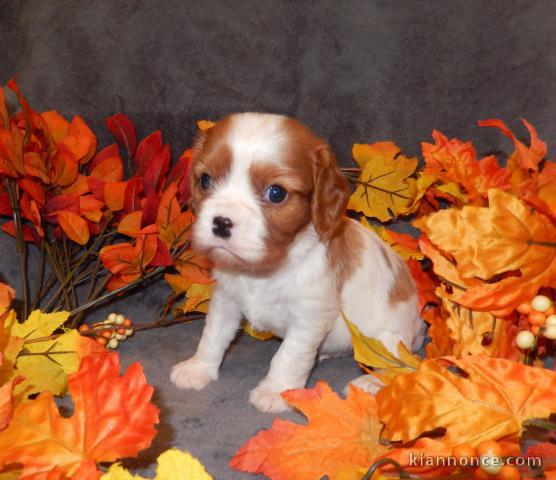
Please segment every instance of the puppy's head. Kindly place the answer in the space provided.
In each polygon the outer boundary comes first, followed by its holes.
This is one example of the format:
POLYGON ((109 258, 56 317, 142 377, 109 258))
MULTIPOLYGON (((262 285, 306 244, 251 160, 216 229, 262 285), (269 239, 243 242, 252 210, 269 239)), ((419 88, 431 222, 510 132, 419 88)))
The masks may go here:
POLYGON ((254 113, 230 114, 196 141, 194 159, 191 171, 191 206, 197 217, 193 234, 194 248, 208 256, 222 269, 240 271, 263 272, 274 269, 287 257, 289 248, 298 233, 312 223, 323 241, 327 241, 335 236, 340 228, 349 193, 347 182, 337 167, 335 159, 328 145, 297 121, 280 115, 254 113))

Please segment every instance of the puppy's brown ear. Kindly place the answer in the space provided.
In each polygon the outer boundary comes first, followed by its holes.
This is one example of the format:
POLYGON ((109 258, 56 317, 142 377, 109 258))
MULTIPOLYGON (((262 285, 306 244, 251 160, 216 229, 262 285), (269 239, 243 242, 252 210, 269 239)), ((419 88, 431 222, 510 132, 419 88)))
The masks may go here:
POLYGON ((350 193, 349 185, 346 179, 337 166, 335 157, 329 146, 325 144, 318 147, 313 154, 313 171, 314 187, 311 206, 312 214, 312 221, 321 239, 326 241, 334 237, 339 231, 349 197, 350 193))
POLYGON ((199 131, 194 141, 192 149, 192 161, 191 163, 189 179, 183 179, 190 182, 190 196, 188 202, 188 206, 192 213, 195 214, 197 205, 200 198, 199 186, 198 183, 199 181, 195 174, 195 163, 202 152, 207 138, 207 131, 199 131))

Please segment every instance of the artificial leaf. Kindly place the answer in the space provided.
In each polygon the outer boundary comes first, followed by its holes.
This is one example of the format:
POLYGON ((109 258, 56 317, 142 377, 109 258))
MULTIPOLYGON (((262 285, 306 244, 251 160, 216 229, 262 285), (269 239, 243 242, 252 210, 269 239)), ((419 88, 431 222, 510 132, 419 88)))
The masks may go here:
POLYGON ((415 225, 422 230, 439 250, 435 253, 422 242, 421 250, 433 260, 435 274, 460 286, 453 300, 473 310, 490 311, 496 315, 504 316, 512 312, 519 304, 532 298, 541 287, 556 286, 556 228, 547 217, 530 211, 516 197, 499 190, 489 190, 489 207, 466 206, 461 209, 447 209, 415 221, 415 225), (443 260, 442 252, 450 256, 454 261, 443 260))
POLYGON ((4 283, 0 283, 0 315, 3 315, 9 308, 11 304, 15 297, 16 293, 14 289, 9 285, 4 283))
POLYGON ((423 254, 419 251, 418 240, 410 235, 401 233, 391 230, 384 228, 386 227, 371 225, 365 217, 361 217, 361 224, 368 229, 376 233, 384 241, 391 246, 393 250, 401 256, 405 260, 412 258, 419 260, 423 258, 423 254))
POLYGON ((181 275, 193 283, 205 285, 213 282, 212 271, 214 264, 207 258, 199 254, 192 250, 186 250, 175 262, 176 269, 180 272, 181 275))
POLYGON ((190 211, 182 212, 176 197, 177 187, 173 182, 167 188, 161 197, 158 209, 156 224, 158 228, 160 238, 170 249, 184 244, 187 239, 187 235, 193 222, 193 218, 190 211))
POLYGON ((140 142, 136 149, 135 156, 136 171, 142 177, 145 173, 146 169, 154 156, 162 150, 162 138, 161 131, 157 130, 146 137, 140 142))
MULTIPOLYGON (((418 163, 417 158, 408 158, 395 153, 388 147, 387 149, 376 149, 372 157, 365 162, 356 189, 349 199, 348 208, 361 212, 370 217, 374 217, 381 221, 388 221, 407 211, 407 210, 416 194, 415 180, 408 177, 414 173, 418 163)), ((354 157, 359 154, 354 148, 354 157)))
POLYGON ((512 361, 478 356, 467 356, 458 360, 451 356, 444 359, 465 372, 467 377, 458 376, 434 360, 423 360, 416 372, 397 376, 377 394, 380 418, 385 424, 385 435, 392 440, 410 441, 417 438, 421 433, 440 428, 446 428, 444 440, 450 443, 468 443, 473 447, 482 441, 520 434, 524 420, 537 417, 545 418, 556 410, 556 398, 553 394, 556 383, 556 373, 546 369, 526 366, 512 361))
POLYGON ((425 271, 421 263, 413 259, 410 259, 406 262, 417 287, 419 303, 419 310, 421 313, 427 305, 437 305, 441 302, 435 292, 440 282, 429 269, 425 271))
POLYGON ((23 147, 23 136, 17 127, 13 126, 9 129, 0 128, 0 172, 11 177, 15 177, 19 174, 24 174, 24 164, 22 155, 23 147))
POLYGON ((73 183, 78 178, 78 160, 70 149, 61 144, 58 149, 53 155, 51 159, 50 180, 55 186, 66 187, 73 183))
POLYGON ((116 352, 84 357, 78 372, 69 378, 68 383, 74 406, 71 418, 61 418, 51 392, 44 392, 31 402, 19 404, 15 410, 10 425, 0 433, 0 466, 16 462, 23 465, 23 477, 48 473, 55 466, 65 475, 73 475, 84 461, 102 462, 115 460, 121 457, 134 456, 141 450, 149 446, 156 432, 154 426, 158 421, 158 410, 149 402, 154 389, 147 384, 139 363, 133 363, 121 378, 119 374, 120 366, 116 352))
POLYGON ((360 168, 362 169, 370 162, 376 160, 376 157, 384 156, 388 158, 394 158, 400 152, 400 148, 395 143, 388 141, 376 142, 372 144, 354 144, 352 150, 352 155, 360 168))
POLYGON ((9 114, 6 106, 4 89, 0 86, 0 127, 7 129, 9 124, 9 114))
POLYGON ((27 175, 33 176, 40 179, 43 183, 48 184, 50 183, 50 178, 47 171, 46 166, 41 156, 37 153, 32 151, 24 152, 23 158, 24 170, 27 175))
POLYGON ((508 169, 499 167, 495 157, 491 156, 478 161, 475 150, 471 142, 464 143, 456 139, 448 140, 448 138, 438 131, 433 131, 434 144, 422 143, 422 151, 426 166, 425 173, 439 178, 447 183, 455 182, 465 189, 468 195, 469 203, 475 205, 483 205, 489 188, 497 188, 505 190, 509 189, 511 173, 508 169))
POLYGON ((113 212, 115 212, 123 209, 125 204, 125 196, 128 184, 128 181, 124 181, 120 182, 106 182, 103 189, 104 199, 108 208, 113 212))
POLYGON ((45 197, 45 192, 43 188, 36 182, 27 178, 23 178, 18 183, 21 189, 27 193, 31 198, 40 204, 44 206, 46 200, 45 197))
POLYGON ((117 155, 106 158, 92 167, 91 169, 90 176, 106 182, 121 182, 123 179, 123 167, 122 160, 118 152, 117 155))
POLYGON ((212 284, 202 285, 194 284, 189 286, 185 292, 187 296, 186 300, 176 307, 176 311, 182 314, 195 311, 198 312, 207 313, 209 301, 212 293, 212 284))
POLYGON ((389 351, 380 340, 364 336, 359 330, 356 325, 352 323, 342 314, 343 319, 346 323, 351 334, 355 360, 360 363, 369 367, 380 369, 380 372, 376 375, 383 381, 388 381, 400 374, 414 372, 419 365, 419 359, 411 354, 411 352, 404 346, 401 341, 398 345, 398 354, 401 356, 398 358, 389 351))
POLYGON ((201 132, 206 132, 215 126, 216 124, 215 122, 207 120, 200 120, 198 121, 197 122, 197 126, 201 132))
POLYGON ((78 116, 74 116, 71 121, 68 128, 68 135, 60 141, 60 147, 64 146, 70 150, 79 163, 84 164, 91 160, 96 150, 97 141, 95 136, 82 118, 78 116))
MULTIPOLYGON (((13 390, 16 385, 24 378, 18 376, 12 378, 6 383, 0 386, 0 431, 6 428, 9 424, 11 420, 13 412, 14 401, 13 396, 13 390)), ((0 351, 0 365, 2 362, 2 354, 0 351)))
POLYGON ((250 323, 246 322, 243 327, 243 330, 250 336, 258 340, 265 341, 274 338, 274 334, 272 332, 255 330, 250 323))
POLYGON ((74 213, 67 211, 62 211, 57 214, 57 219, 60 226, 69 239, 81 245, 86 245, 88 242, 90 237, 90 233, 87 222, 82 218, 74 213))
POLYGON ((231 468, 252 473, 261 473, 274 480, 312 480, 327 475, 333 476, 343 467, 367 467, 388 450, 378 441, 382 426, 378 420, 376 403, 373 396, 352 386, 345 400, 339 398, 325 382, 318 382, 314 388, 310 389, 291 390, 281 393, 285 400, 306 416, 308 420, 306 426, 287 421, 276 419, 269 430, 262 431, 242 446, 230 462, 231 468))
POLYGON ((437 290, 437 295, 441 299, 443 308, 447 314, 445 322, 454 343, 452 354, 458 358, 464 355, 486 355, 495 357, 510 358, 517 360, 519 355, 515 340, 517 329, 512 318, 504 320, 488 312, 473 311, 462 306, 453 301, 447 291, 445 286, 441 285, 437 290))
POLYGON ((48 111, 42 113, 41 116, 43 119, 50 135, 56 144, 60 143, 68 134, 69 126, 69 121, 68 121, 56 111, 48 111))
POLYGON ((170 163, 170 151, 168 145, 164 145, 161 151, 152 156, 148 164, 146 165, 143 180, 144 190, 147 195, 154 192, 159 192, 163 185, 170 163))
MULTIPOLYGON (((529 170, 537 170, 540 162, 544 159, 547 153, 547 148, 546 143, 539 139, 535 128, 524 119, 520 119, 529 132, 532 144, 528 147, 519 141, 503 121, 496 119, 488 119, 490 120, 479 121, 478 124, 483 127, 493 127, 497 128, 514 143, 515 151, 512 155, 521 168, 529 170)), ((512 163, 511 160, 507 163, 512 163)))
POLYGON ((117 229, 120 234, 126 235, 133 238, 138 236, 141 228, 142 211, 138 210, 130 213, 124 216, 120 221, 117 229))
MULTIPOLYGON (((212 478, 206 471, 202 464, 190 454, 173 448, 160 454, 157 460, 157 466, 155 480, 212 480, 212 478)), ((143 477, 135 476, 131 474, 119 464, 113 464, 110 468, 107 473, 102 476, 100 480, 145 480, 143 477)))
POLYGON ((123 113, 119 113, 106 118, 105 122, 108 128, 118 143, 124 147, 130 157, 134 154, 137 146, 135 126, 129 117, 123 113))
POLYGON ((193 150, 188 148, 182 155, 169 172, 168 181, 174 183, 178 186, 178 199, 182 204, 186 202, 190 195, 190 180, 189 182, 192 161, 193 159, 193 150))
POLYGON ((439 306, 428 306, 421 311, 421 315, 423 318, 429 325, 427 333, 431 341, 426 346, 426 357, 430 359, 453 354, 454 346, 454 342, 450 336, 450 330, 447 325, 445 320, 447 315, 439 306))

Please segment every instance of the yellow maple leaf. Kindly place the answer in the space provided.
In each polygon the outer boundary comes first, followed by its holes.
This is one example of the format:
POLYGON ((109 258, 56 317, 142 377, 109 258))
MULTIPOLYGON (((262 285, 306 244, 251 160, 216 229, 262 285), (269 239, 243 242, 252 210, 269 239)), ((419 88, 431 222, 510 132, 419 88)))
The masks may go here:
POLYGON ((354 146, 353 155, 363 166, 357 186, 348 203, 348 208, 354 210, 362 212, 367 216, 376 218, 384 222, 396 217, 405 211, 412 203, 417 193, 416 180, 408 177, 414 173, 418 163, 417 158, 408 158, 394 151, 389 142, 381 142, 389 145, 377 149, 375 144, 368 146, 373 148, 370 153, 360 145, 354 146))
POLYGON ((202 285, 198 284, 193 284, 189 286, 185 292, 187 296, 186 300, 174 309, 179 313, 184 314, 190 312, 194 312, 207 313, 209 301, 211 297, 213 284, 202 285))
POLYGON ((424 257, 423 253, 419 250, 418 244, 418 240, 409 235, 389 230, 382 226, 376 226, 369 223, 365 217, 362 217, 360 222, 365 227, 373 231, 397 253, 405 260, 411 259, 422 260, 424 257))
POLYGON ((62 311, 47 314, 35 309, 29 316, 27 320, 22 323, 17 322, 15 315, 6 320, 6 329, 10 335, 29 340, 50 335, 64 324, 70 313, 62 311))
POLYGON ((367 337, 360 332, 356 325, 352 323, 342 314, 343 318, 346 323, 351 334, 354 351, 354 357, 356 361, 366 366, 375 368, 380 370, 380 372, 368 371, 372 374, 386 382, 402 373, 409 373, 413 372, 419 367, 420 361, 418 357, 414 356, 401 341, 398 345, 398 358, 388 351, 381 341, 373 338, 367 337))
MULTIPOLYGON (((212 480, 212 478, 206 471, 203 465, 195 458, 191 454, 173 448, 162 453, 157 460, 157 466, 155 480, 212 480)), ((102 476, 100 480, 147 480, 142 477, 133 475, 125 469, 120 464, 115 464, 110 467, 107 473, 102 476)))

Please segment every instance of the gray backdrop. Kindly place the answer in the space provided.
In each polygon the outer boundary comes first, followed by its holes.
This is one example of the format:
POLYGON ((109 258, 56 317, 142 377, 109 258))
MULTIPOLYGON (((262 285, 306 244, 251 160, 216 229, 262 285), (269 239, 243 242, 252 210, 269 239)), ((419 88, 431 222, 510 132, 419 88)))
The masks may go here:
MULTIPOLYGON (((293 115, 308 123, 318 134, 329 139, 343 165, 349 165, 352 143, 392 139, 410 154, 419 153, 419 142, 429 139, 433 127, 463 139, 474 139, 480 153, 511 148, 498 132, 475 127, 477 119, 501 117, 523 137, 519 116, 529 119, 549 145, 556 139, 556 33, 556 4, 555 0, 333 1, 227 0, 191 1, 17 1, 0 0, 0 84, 17 74, 22 90, 37 110, 57 109, 67 117, 78 113, 94 128, 104 146, 109 140, 102 124, 104 117, 122 110, 136 120, 140 137, 160 127, 176 154, 189 146, 198 119, 216 119, 229 112, 251 110, 278 112, 293 115)), ((124 363, 139 359, 157 390, 156 400, 163 410, 161 432, 153 447, 134 464, 144 472, 152 470, 152 459, 163 449, 174 445, 196 454, 217 479, 248 478, 227 468, 227 460, 250 435, 270 424, 274 416, 260 414, 247 404, 247 391, 261 379, 277 342, 262 343, 241 337, 224 363, 220 381, 199 394, 178 392, 167 382, 170 365, 193 352, 203 324, 199 322, 141 334, 121 347, 124 363)), ((98 318, 115 308, 140 321, 150 319, 166 291, 161 286, 132 297, 130 302, 96 312, 98 318)), ((338 391, 358 370, 348 358, 321 363, 310 381, 326 377, 338 391)), ((6 254, 0 276, 18 286, 13 243, 0 235, 0 250, 6 254)))

